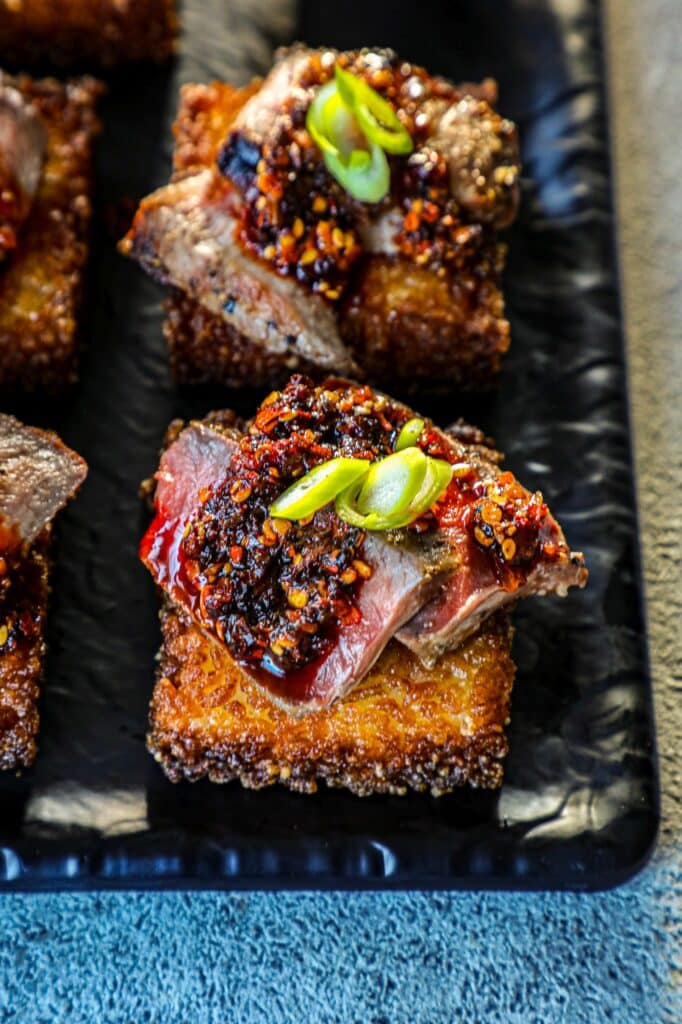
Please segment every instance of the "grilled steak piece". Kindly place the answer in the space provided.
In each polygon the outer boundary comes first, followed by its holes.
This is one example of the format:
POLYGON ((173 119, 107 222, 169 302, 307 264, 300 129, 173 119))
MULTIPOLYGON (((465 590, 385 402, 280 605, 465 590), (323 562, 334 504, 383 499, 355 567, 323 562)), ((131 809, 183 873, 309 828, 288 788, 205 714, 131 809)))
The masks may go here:
MULTIPOLYGON (((309 75, 311 56, 317 52, 298 43, 288 48, 278 50, 275 57, 275 63, 255 94, 240 110, 234 122, 234 131, 258 151, 269 140, 274 140, 282 129, 291 121, 287 107, 292 101, 295 107, 307 107, 312 97, 311 81, 309 75)), ((232 147, 227 147, 224 159, 228 157, 232 147)))
POLYGON ((25 426, 11 416, 0 414, 0 553, 22 544, 31 544, 57 513, 73 495, 85 479, 87 467, 83 459, 64 445, 55 435, 35 428, 25 426))
POLYGON ((327 707, 359 684, 394 635, 429 667, 473 632, 496 610, 530 593, 564 593, 570 585, 584 585, 587 576, 582 556, 571 552, 540 494, 531 494, 497 464, 501 458, 474 429, 460 426, 457 437, 427 423, 418 441, 425 453, 451 462, 454 475, 445 493, 431 509, 405 529, 366 533, 341 520, 330 503, 298 523, 271 518, 271 504, 287 485, 334 455, 374 460, 392 452, 401 427, 413 416, 410 409, 366 387, 332 379, 317 387, 304 377, 294 377, 283 391, 271 393, 244 434, 218 423, 193 424, 177 435, 163 455, 157 479, 156 517, 141 544, 141 557, 170 598, 193 616, 204 631, 224 645, 245 673, 275 700, 297 713, 327 707))
POLYGON ((457 436, 434 430, 431 435, 433 450, 445 456, 457 467, 454 479, 435 512, 440 532, 456 553, 459 567, 441 585, 438 594, 397 634, 397 638, 414 652, 426 666, 433 666, 440 657, 477 631, 482 621, 499 609, 523 597, 555 593, 563 597, 571 586, 584 586, 588 578, 583 555, 570 550, 559 525, 546 506, 540 493, 531 494, 509 473, 499 469, 500 455, 488 448, 472 427, 467 430, 460 425, 457 436))
POLYGON ((497 98, 496 84, 488 80, 479 87, 474 87, 454 105, 441 100, 434 100, 426 115, 430 122, 429 145, 447 160, 451 194, 458 204, 474 221, 492 224, 499 228, 508 227, 515 218, 520 198, 518 141, 515 125, 502 117, 492 108, 497 98))
POLYGON ((18 89, 13 86, 7 76, 0 72, 0 260, 11 250, 16 247, 18 233, 29 212, 40 182, 46 153, 47 137, 45 129, 33 105, 18 89))
MULTIPOLYGON (((395 633, 430 598, 442 573, 453 566, 449 548, 435 540, 421 544, 408 537, 398 539, 379 534, 367 537, 362 547, 362 564, 369 578, 364 581, 356 598, 354 613, 338 624, 333 644, 312 662, 286 673, 259 668, 257 662, 237 657, 243 671, 277 701, 296 714, 324 707, 341 698, 362 680, 395 633)), ((140 555, 157 582, 177 604, 189 610, 201 625, 212 629, 205 612, 203 587, 199 590, 191 577, 183 546, 188 523, 200 513, 208 490, 221 484, 230 470, 237 445, 234 435, 214 425, 195 423, 185 429, 163 454, 157 475, 156 516, 141 545, 140 555)), ((246 599, 255 602, 258 596, 252 587, 246 599)))
POLYGON ((143 201, 136 215, 132 230, 122 249, 135 257, 155 279, 182 289, 241 333, 246 334, 267 351, 280 354, 285 360, 303 359, 321 367, 347 373, 357 372, 357 368, 339 337, 335 319, 330 309, 319 296, 309 294, 296 282, 273 274, 242 251, 235 238, 237 228, 232 193, 208 170, 161 189, 143 201))
POLYGON ((175 286, 167 330, 176 375, 185 380, 215 379, 235 384, 280 382, 293 370, 321 375, 330 370, 380 382, 389 377, 406 389, 487 388, 496 374, 510 342, 500 282, 505 252, 496 231, 513 221, 519 202, 519 166, 515 126, 494 111, 497 94, 494 82, 456 86, 384 50, 337 52, 296 46, 281 53, 266 80, 238 90, 221 83, 184 86, 175 133, 174 182, 184 181, 184 189, 162 190, 144 202, 121 250, 134 256, 153 276, 175 286), (390 100, 413 139, 413 153, 391 157, 391 191, 379 204, 359 203, 331 175, 305 127, 307 109, 317 89, 331 79, 336 60, 390 100), (224 200, 216 180, 216 165, 222 174, 224 200))

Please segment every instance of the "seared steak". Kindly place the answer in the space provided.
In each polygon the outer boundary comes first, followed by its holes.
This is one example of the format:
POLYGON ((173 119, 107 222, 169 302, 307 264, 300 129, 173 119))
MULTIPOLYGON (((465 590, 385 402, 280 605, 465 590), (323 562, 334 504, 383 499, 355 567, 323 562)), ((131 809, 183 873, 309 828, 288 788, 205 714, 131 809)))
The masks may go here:
POLYGON ((453 475, 447 490, 431 509, 406 528, 368 533, 346 523, 328 503, 298 523, 271 517, 271 504, 290 482, 335 455, 372 460, 392 452, 401 427, 413 416, 410 409, 366 387, 332 379, 317 388, 306 378, 293 377, 285 390, 269 395, 244 433, 211 420, 190 425, 174 439, 163 455, 157 477, 156 516, 141 545, 141 558, 173 601, 190 612, 207 634, 225 646, 244 672, 274 699, 296 713, 319 709, 344 696, 361 681, 394 635, 428 666, 473 633, 498 608, 530 593, 565 593, 570 585, 584 586, 587 574, 582 556, 571 552, 540 494, 531 494, 497 464, 500 458, 475 431, 461 429, 456 437, 426 423, 418 442, 423 452, 451 462, 453 475))
MULTIPOLYGON (((410 537, 398 539, 379 534, 367 537, 362 548, 362 563, 369 571, 358 593, 354 614, 338 624, 333 645, 309 665, 285 674, 261 669, 249 659, 236 658, 244 671, 273 698, 298 714, 326 706, 340 698, 362 680, 395 633, 428 600, 445 569, 453 567, 450 550, 436 539, 418 544, 410 537)), ((157 514, 141 545, 141 557, 158 583, 176 603, 190 611, 201 625, 207 626, 202 594, 190 576, 182 546, 189 522, 200 513, 208 490, 217 488, 229 473, 238 442, 232 433, 210 424, 194 423, 182 431, 161 457, 155 500, 157 514)))
POLYGON ((0 414, 0 553, 21 544, 31 544, 35 539, 81 485, 87 473, 87 466, 83 459, 67 447, 53 434, 23 425, 11 416, 0 414))
POLYGON ((181 289, 267 350, 282 354, 294 368, 299 358, 324 368, 352 374, 357 368, 339 337, 334 315, 321 297, 309 294, 295 281, 275 275, 242 251, 236 240, 237 224, 233 210, 234 198, 231 190, 222 185, 214 172, 207 170, 158 190, 141 203, 130 234, 123 247, 140 262, 155 279, 181 289))
POLYGON ((492 81, 458 86, 400 59, 390 50, 333 51, 296 46, 279 54, 269 76, 243 90, 220 84, 184 88, 176 127, 175 183, 144 200, 121 250, 135 257, 152 276, 184 293, 183 313, 194 310, 178 334, 178 316, 167 326, 177 375, 185 379, 214 378, 239 384, 252 378, 281 380, 293 370, 317 373, 331 370, 381 382, 388 377, 407 388, 488 387, 510 342, 500 283, 505 251, 496 234, 514 219, 519 199, 519 165, 515 126, 495 112, 496 86, 492 81), (413 152, 390 156, 389 192, 378 202, 361 202, 332 175, 306 127, 307 112, 317 91, 331 82, 337 63, 391 103, 411 140, 413 152))
POLYGON ((0 72, 0 261, 9 250, 16 248, 18 233, 29 212, 40 182, 46 153, 47 139, 45 128, 33 105, 13 84, 9 77, 0 72))
POLYGON ((564 596, 570 586, 585 586, 587 572, 582 554, 570 551, 560 527, 545 505, 541 493, 530 494, 510 473, 499 470, 499 454, 488 449, 474 433, 475 443, 466 443, 451 435, 434 430, 434 446, 447 450, 449 460, 461 467, 436 511, 439 529, 458 556, 458 569, 442 583, 438 593, 396 636, 430 667, 447 651, 455 647, 478 629, 482 621, 498 609, 523 597, 554 593, 564 596))

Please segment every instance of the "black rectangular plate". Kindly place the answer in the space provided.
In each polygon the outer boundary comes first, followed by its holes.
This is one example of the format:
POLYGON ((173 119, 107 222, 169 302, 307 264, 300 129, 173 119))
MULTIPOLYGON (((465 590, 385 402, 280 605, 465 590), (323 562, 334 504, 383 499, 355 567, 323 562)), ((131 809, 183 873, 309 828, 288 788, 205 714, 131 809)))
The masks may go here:
POLYGON ((321 3, 307 0, 298 7, 297 25, 287 19, 288 5, 193 0, 184 4, 185 30, 182 53, 174 68, 130 71, 112 80, 102 111, 95 245, 91 265, 89 338, 79 391, 66 409, 33 406, 21 411, 29 420, 55 425, 91 465, 87 485, 59 522, 39 756, 33 770, 0 780, 0 878, 6 888, 47 889, 122 887, 601 888, 622 882, 644 862, 655 838, 658 818, 653 728, 645 642, 613 224, 599 8, 594 0, 532 0, 321 3), (250 394, 178 392, 171 383, 161 330, 160 291, 115 251, 117 213, 126 197, 138 198, 167 179, 178 84, 218 77, 241 82, 267 66, 272 45, 295 38, 342 47, 382 44, 455 80, 494 76, 500 82, 501 110, 519 123, 525 171, 522 213, 511 233, 506 291, 514 341, 496 395, 473 401, 452 397, 424 405, 442 423, 463 415, 489 432, 507 452, 509 466, 531 487, 541 487, 576 549, 584 549, 591 574, 588 588, 567 598, 528 601, 517 611, 515 653, 518 665, 504 786, 499 793, 464 791, 437 800, 425 795, 360 799, 336 790, 303 797, 279 788, 250 793, 235 785, 169 784, 144 748, 144 735, 159 633, 153 584, 135 556, 145 517, 137 496, 138 483, 153 471, 168 420, 232 404, 247 412, 256 397, 250 394))

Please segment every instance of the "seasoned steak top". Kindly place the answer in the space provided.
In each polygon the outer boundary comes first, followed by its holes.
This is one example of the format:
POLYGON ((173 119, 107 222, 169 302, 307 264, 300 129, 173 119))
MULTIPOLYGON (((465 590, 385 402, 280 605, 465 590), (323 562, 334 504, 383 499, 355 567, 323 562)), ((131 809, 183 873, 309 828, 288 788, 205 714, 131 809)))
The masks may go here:
POLYGON ((515 126, 495 112, 496 86, 490 79, 479 85, 456 85, 400 58, 390 50, 312 50, 299 45, 282 52, 260 89, 244 106, 219 156, 219 168, 242 194, 239 239, 249 251, 271 264, 279 274, 294 277, 334 303, 342 295, 352 269, 364 251, 386 250, 401 253, 435 269, 469 264, 494 227, 506 227, 515 217, 519 197, 519 164, 515 126), (365 82, 391 104, 414 143, 412 154, 390 157, 391 192, 381 203, 369 204, 355 201, 327 170, 322 155, 306 129, 306 115, 317 90, 331 80, 337 63, 365 82))

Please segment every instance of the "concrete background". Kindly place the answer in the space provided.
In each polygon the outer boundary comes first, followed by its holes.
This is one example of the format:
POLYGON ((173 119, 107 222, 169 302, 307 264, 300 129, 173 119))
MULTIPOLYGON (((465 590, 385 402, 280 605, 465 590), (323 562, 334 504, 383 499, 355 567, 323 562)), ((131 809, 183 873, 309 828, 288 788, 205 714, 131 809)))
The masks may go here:
POLYGON ((679 225, 682 212, 682 146, 679 139, 682 86, 682 0, 605 0, 626 322, 663 800, 663 820, 659 845, 651 863, 639 877, 615 892, 592 896, 498 894, 300 895, 130 894, 6 897, 0 903, 0 1022, 96 1022, 201 1022, 310 1022, 518 1024, 655 1024, 682 1021, 682 763, 677 748, 682 729, 682 581, 680 569, 682 458, 682 254, 679 225))

